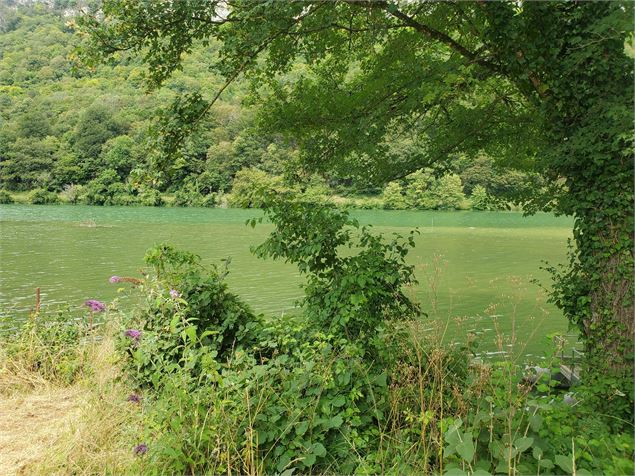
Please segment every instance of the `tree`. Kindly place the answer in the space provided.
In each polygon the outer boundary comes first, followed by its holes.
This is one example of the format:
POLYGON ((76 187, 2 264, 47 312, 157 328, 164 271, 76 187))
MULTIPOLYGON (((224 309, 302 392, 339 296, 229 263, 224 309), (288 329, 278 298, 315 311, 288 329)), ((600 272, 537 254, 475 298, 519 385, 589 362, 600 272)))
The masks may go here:
POLYGON ((401 210, 407 208, 407 204, 403 192, 403 187, 397 182, 389 182, 386 186, 383 191, 382 197, 384 205, 384 208, 389 209, 401 210))
POLYGON ((86 166, 91 175, 95 175, 98 169, 98 158, 102 151, 102 147, 108 140, 121 134, 125 131, 124 125, 114 118, 113 111, 108 107, 96 104, 85 110, 81 115, 73 133, 72 140, 73 148, 80 157, 86 161, 86 166))
POLYGON ((126 135, 121 135, 108 140, 102 147, 101 154, 102 167, 105 169, 112 169, 116 171, 121 179, 124 181, 132 169, 133 165, 139 161, 136 156, 137 152, 133 139, 126 135))
POLYGON ((277 176, 272 176, 260 170, 253 168, 245 168, 237 172, 233 185, 229 201, 232 206, 244 208, 256 208, 262 206, 266 192, 274 191, 279 193, 288 189, 284 185, 282 178, 277 176))
POLYGON ((14 190, 27 190, 37 187, 48 187, 50 180, 50 174, 59 152, 59 141, 54 137, 49 136, 42 139, 34 137, 20 137, 10 144, 5 156, 0 162, 0 179, 7 188, 14 190))
MULTIPOLYGON (((507 164, 542 173, 551 185, 547 194, 537 195, 525 204, 530 209, 544 209, 574 215, 574 248, 570 267, 558 275, 553 298, 573 324, 579 327, 586 349, 587 370, 611 396, 633 386, 633 278, 632 61, 624 54, 624 41, 632 31, 633 3, 613 2, 406 2, 384 0, 279 2, 255 1, 209 2, 183 1, 139 4, 133 0, 105 0, 102 15, 86 16, 82 25, 91 35, 83 50, 88 61, 100 61, 123 49, 143 52, 152 86, 158 86, 181 66, 182 57, 198 42, 222 41, 215 69, 230 83, 243 73, 268 87, 256 89, 255 98, 266 103, 261 123, 296 140, 305 162, 315 168, 357 170, 378 181, 399 178, 433 163, 442 164, 455 152, 475 154, 483 151, 507 164), (425 153, 392 156, 389 145, 395 136, 408 136, 425 153), (296 76, 281 78, 299 58, 305 63, 296 76)), ((200 94, 183 97, 163 129, 162 144, 168 153, 209 109, 226 86, 204 101, 200 94)))
POLYGON ((490 200, 486 190, 482 185, 476 185, 472 191, 471 197, 472 208, 476 210, 485 210, 489 209, 490 203, 489 205, 490 200))

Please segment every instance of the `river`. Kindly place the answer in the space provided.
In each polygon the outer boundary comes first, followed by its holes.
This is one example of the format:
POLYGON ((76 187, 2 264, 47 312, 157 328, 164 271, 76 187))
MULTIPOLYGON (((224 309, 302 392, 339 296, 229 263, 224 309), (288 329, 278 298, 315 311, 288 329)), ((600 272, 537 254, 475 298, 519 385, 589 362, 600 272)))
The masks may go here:
MULTIPOLYGON (((63 304, 78 307, 87 299, 111 300, 117 296, 117 286, 107 282, 110 275, 139 276, 145 250, 156 243, 167 242, 200 254, 207 263, 220 263, 222 259, 231 258, 228 285, 257 311, 272 316, 293 312, 295 302, 301 295, 301 277, 293 265, 254 258, 249 247, 263 241, 272 228, 270 224, 262 224, 253 229, 245 224, 246 219, 262 214, 256 210, 228 209, 8 205, 0 205, 0 316, 19 323, 34 305, 35 287, 41 287, 43 305, 53 307, 63 304)), ((443 329, 447 338, 462 340, 467 333, 477 333, 483 350, 494 352, 498 349, 497 335, 505 335, 503 347, 513 346, 524 354, 540 354, 545 348, 548 334, 567 331, 567 324, 560 312, 546 301, 545 293, 533 280, 549 286, 549 274, 540 268, 545 260, 553 264, 565 261, 567 240, 571 235, 572 219, 547 214, 525 217, 516 212, 454 212, 359 210, 351 213, 363 224, 371 224, 377 232, 407 234, 412 227, 420 228, 415 247, 408 260, 415 265, 419 284, 412 292, 429 316, 422 325, 443 329)))

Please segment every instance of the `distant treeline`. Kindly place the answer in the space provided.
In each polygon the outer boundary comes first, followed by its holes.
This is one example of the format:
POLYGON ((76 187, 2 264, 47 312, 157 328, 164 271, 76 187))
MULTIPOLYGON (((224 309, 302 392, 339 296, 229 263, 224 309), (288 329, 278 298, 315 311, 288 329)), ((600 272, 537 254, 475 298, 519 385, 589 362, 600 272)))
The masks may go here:
POLYGON ((294 189, 316 199, 332 196, 337 203, 354 207, 398 209, 483 209, 500 207, 507 195, 536 185, 538 178, 513 170, 496 167, 487 155, 475 158, 455 157, 450 170, 424 170, 384 186, 365 182, 364 178, 306 173, 298 165, 298 152, 294 145, 262 131, 257 125, 258 110, 244 105, 249 94, 247 82, 239 82, 229 88, 215 107, 212 117, 199 126, 183 145, 180 158, 168 168, 156 166, 163 162, 153 146, 152 126, 157 111, 180 93, 187 91, 211 92, 222 85, 222 79, 204 67, 216 53, 216 45, 196 49, 189 55, 184 70, 166 83, 165 87, 149 94, 145 92, 144 69, 137 60, 124 57, 116 64, 88 70, 73 67, 73 51, 80 39, 74 32, 72 17, 65 14, 63 1, 56 8, 40 4, 18 7, 0 6, 0 134, 0 202, 10 202, 17 197, 31 203, 67 202, 99 205, 256 206, 253 191, 261 185, 294 189))

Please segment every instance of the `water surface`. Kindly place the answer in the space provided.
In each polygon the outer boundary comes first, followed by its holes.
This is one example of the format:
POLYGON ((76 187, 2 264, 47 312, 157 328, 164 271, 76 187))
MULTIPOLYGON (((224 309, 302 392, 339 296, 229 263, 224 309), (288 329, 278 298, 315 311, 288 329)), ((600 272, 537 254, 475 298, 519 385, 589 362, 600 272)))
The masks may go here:
MULTIPOLYGON (((248 249, 264 240, 273 227, 264 223, 253 229, 244 224, 247 219, 262 213, 254 210, 174 208, 59 206, 0 205, 0 314, 19 322, 33 305, 35 288, 40 286, 44 305, 67 303, 78 307, 86 299, 109 300, 117 296, 116 286, 108 283, 110 275, 138 276, 146 249, 157 243, 168 242, 200 254, 207 263, 219 263, 222 259, 231 258, 229 285, 259 312, 274 316, 293 311, 295 302, 301 295, 301 278, 294 265, 255 258, 248 249)), ((546 301, 545 294, 533 280, 549 285, 548 273, 540 269, 544 260, 554 264, 565 260, 566 240, 571 234, 572 220, 547 214, 526 217, 514 212, 364 211, 352 212, 361 223, 373 225, 377 232, 406 234, 416 226, 420 232, 408 261, 415 264, 419 284, 412 292, 430 316, 423 325, 445 331, 446 337, 462 340, 467 333, 478 333, 482 349, 493 352, 501 348, 495 334, 504 333, 504 348, 514 339, 520 352, 538 354, 545 348, 546 334, 566 331, 567 325, 561 314, 546 301)))

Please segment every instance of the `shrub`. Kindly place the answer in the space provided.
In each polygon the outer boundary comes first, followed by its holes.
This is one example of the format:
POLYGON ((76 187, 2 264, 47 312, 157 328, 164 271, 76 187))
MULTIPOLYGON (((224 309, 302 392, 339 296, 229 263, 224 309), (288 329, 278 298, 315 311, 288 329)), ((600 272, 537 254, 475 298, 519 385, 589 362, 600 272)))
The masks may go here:
POLYGON ((14 203, 14 201, 12 197, 8 192, 4 190, 0 190, 0 204, 10 204, 14 203))
POLYGON ((435 208, 436 204, 431 193, 431 190, 434 184, 434 179, 429 173, 422 170, 416 172, 411 174, 406 178, 407 184, 405 191, 408 208, 427 209, 435 208))
POLYGON ((33 316, 20 327, 3 337, 3 345, 6 349, 8 358, 14 366, 18 366, 25 371, 39 374, 48 381, 65 384, 71 384, 87 370, 84 365, 82 340, 88 331, 81 321, 73 319, 68 311, 61 311, 57 313, 43 313, 33 316))
POLYGON ((200 193, 196 184, 190 182, 186 184, 180 189, 176 191, 172 205, 178 207, 213 207, 217 205, 217 193, 209 193, 205 195, 200 193))
POLYGON ((246 168, 240 170, 236 175, 234 179, 231 194, 228 198, 229 205, 233 207, 246 208, 260 208, 263 204, 263 194, 269 192, 282 192, 288 190, 284 185, 282 177, 270 175, 260 170, 252 168, 246 168))
POLYGON ((59 199, 57 194, 44 189, 34 189, 29 195, 29 202, 32 204, 38 204, 36 205, 45 204, 55 204, 59 202, 59 199))
MULTIPOLYGON (((567 403, 563 395, 554 390, 558 382, 550 378, 550 373, 541 374, 535 387, 527 383, 521 367, 510 361, 496 362, 488 369, 489 375, 483 381, 486 385, 474 385, 465 392, 467 410, 460 418, 455 415, 444 420, 444 466, 447 471, 481 471, 486 474, 632 474, 634 467, 632 457, 634 448, 631 423, 624 429, 627 433, 615 434, 601 417, 585 410, 583 405, 567 403)), ((559 371, 557 361, 553 360, 549 363, 559 371)), ((574 386, 574 401, 580 396, 574 386)))
POLYGON ((384 203, 382 199, 377 197, 363 197, 354 199, 353 204, 355 208, 362 209, 380 209, 384 208, 384 203))
POLYGON ((302 199, 308 202, 321 203, 328 201, 331 194, 329 187, 325 180, 315 174, 311 179, 308 185, 305 189, 301 194, 302 199))
POLYGON ((223 279, 226 273, 203 267, 198 256, 163 245, 149 251, 145 260, 153 268, 145 282, 146 306, 136 317, 140 334, 132 333, 124 340, 137 383, 155 388, 158 404, 149 417, 152 433, 162 435, 157 441, 156 465, 166 471, 246 471, 254 466, 270 474, 293 468, 303 471, 334 469, 347 473, 354 471, 359 459, 350 446, 369 451, 377 446, 378 423, 388 412, 388 374, 386 366, 395 359, 384 330, 384 320, 400 320, 418 315, 418 308, 404 296, 402 286, 413 282, 412 268, 403 262, 409 245, 394 241, 386 243, 343 213, 328 206, 282 199, 267 203, 267 212, 277 229, 256 252, 260 256, 281 257, 296 263, 307 276, 305 315, 265 322, 225 288, 223 279), (360 249, 354 256, 340 256, 341 246, 360 249), (353 240, 350 227, 358 228, 361 237, 353 240), (174 419, 175 407, 184 417, 174 419), (252 459, 243 459, 246 450, 252 459))
MULTIPOLYGON (((133 353, 140 383, 157 385, 161 372, 174 372, 174 366, 184 361, 185 344, 194 343, 196 349, 204 348, 205 356, 225 362, 236 349, 249 348, 255 344, 257 335, 261 327, 261 317, 257 316, 235 295, 228 291, 224 278, 215 267, 203 267, 200 262, 200 257, 187 252, 179 251, 168 245, 160 245, 146 252, 145 262, 152 267, 152 273, 146 281, 145 288, 147 300, 136 320, 144 336, 139 347, 133 353), (156 358, 159 354, 162 360, 159 366, 156 358)), ((196 374, 202 370, 197 367, 189 370, 196 374)))
POLYGON ((397 210, 402 210, 407 208, 406 198, 403 193, 403 187, 397 182, 391 182, 386 185, 383 192, 382 196, 384 208, 388 209, 397 210))
POLYGON ((460 177, 457 175, 451 174, 453 175, 445 175, 438 180, 435 183, 431 190, 431 199, 433 204, 433 208, 438 209, 460 209, 466 198, 463 192, 463 188, 460 177))
POLYGON ((122 189, 120 187, 114 186, 111 190, 110 187, 119 183, 119 177, 116 171, 111 169, 107 169, 102 171, 98 177, 92 180, 85 185, 84 190, 80 198, 81 202, 88 205, 106 205, 111 200, 113 193, 121 193, 122 189))
POLYGON ((130 194, 123 190, 116 190, 118 191, 109 190, 110 196, 104 203, 104 205, 124 206, 128 206, 135 205, 139 203, 139 199, 135 196, 130 194))
POLYGON ((297 264, 300 272, 307 275, 303 305, 308 319, 316 324, 324 332, 346 337, 353 342, 364 343, 362 351, 367 352, 380 343, 375 341, 377 331, 386 319, 410 319, 418 316, 419 308, 404 294, 403 287, 414 284, 413 267, 404 263, 409 247, 415 246, 412 233, 405 243, 398 237, 385 244, 381 235, 372 235, 367 227, 362 227, 345 212, 326 205, 319 205, 283 198, 267 198, 265 212, 276 227, 268 239, 255 249, 256 256, 263 257, 281 258, 297 264), (338 250, 339 246, 358 250, 357 254, 341 256, 338 250), (356 229, 358 236, 353 238, 350 227, 356 229))
POLYGON ((476 210, 488 210, 490 200, 486 190, 483 186, 477 185, 473 188, 471 198, 472 208, 476 210))
POLYGON ((461 178, 457 175, 446 175, 436 180, 428 171, 421 170, 407 176, 406 201, 409 207, 420 209, 461 209, 466 199, 462 189, 461 178))
MULTIPOLYGON (((298 473, 493 474, 600 473, 632 474, 633 439, 630 421, 611 427, 603 416, 589 412, 583 405, 567 406, 547 371, 530 384, 525 378, 526 370, 512 360, 477 364, 465 347, 440 344, 422 334, 419 307, 407 298, 404 288, 414 283, 413 268, 404 262, 414 238, 385 241, 351 219, 345 211, 276 194, 259 197, 276 229, 254 253, 295 263, 306 279, 303 315, 266 320, 254 315, 224 284, 225 270, 203 267, 198 256, 163 245, 149 251, 145 260, 152 268, 145 281, 146 304, 135 318, 138 326, 127 331, 124 344, 135 381, 148 388, 153 402, 147 413, 145 438, 151 442, 150 466, 155 473, 298 473)), ((545 361, 550 368, 559 366, 556 359, 545 361)), ((585 398, 581 389, 574 389, 577 398, 585 398)))
POLYGON ((79 203, 84 192, 84 188, 82 185, 68 184, 70 185, 65 185, 63 190, 60 194, 62 201, 74 204, 79 203))
POLYGON ((100 175, 86 184, 78 200, 82 203, 90 205, 103 205, 107 206, 114 205, 125 206, 139 204, 149 206, 159 206, 164 204, 160 194, 157 190, 146 188, 142 188, 138 195, 133 194, 136 192, 129 183, 122 182, 117 172, 112 169, 106 169, 100 173, 100 175))
POLYGON ((118 182, 114 182, 107 186, 104 193, 104 200, 102 204, 110 206, 114 205, 121 206, 125 206, 132 205, 138 202, 138 199, 130 193, 130 189, 124 183, 118 182))
POLYGON ((164 206, 164 201, 159 191, 155 189, 146 188, 141 191, 137 197, 137 202, 144 206, 164 206))
POLYGON ((174 200, 172 202, 172 206, 177 207, 183 207, 194 206, 193 204, 198 200, 199 196, 193 196, 185 190, 180 189, 175 192, 174 196, 174 200))

